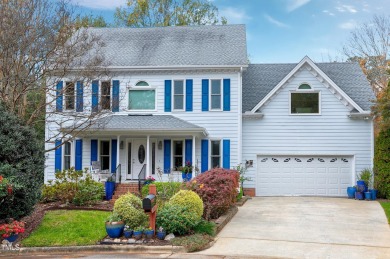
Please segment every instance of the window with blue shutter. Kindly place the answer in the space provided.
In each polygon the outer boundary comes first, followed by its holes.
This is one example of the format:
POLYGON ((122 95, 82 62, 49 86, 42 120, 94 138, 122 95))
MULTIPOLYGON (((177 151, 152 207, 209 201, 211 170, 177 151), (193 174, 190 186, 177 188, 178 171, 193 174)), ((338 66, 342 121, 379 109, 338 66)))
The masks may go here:
POLYGON ((113 80, 113 87, 112 92, 113 96, 112 103, 112 111, 115 112, 119 112, 119 95, 120 85, 119 80, 113 80))
POLYGON ((113 139, 111 145, 111 150, 112 148, 111 155, 111 173, 115 173, 116 169, 117 159, 117 144, 118 144, 116 139, 113 139))
POLYGON ((91 165, 93 161, 98 161, 98 140, 94 139, 91 140, 91 165))
POLYGON ((82 170, 82 147, 83 141, 80 139, 79 139, 75 141, 75 169, 78 170, 82 170))
POLYGON ((55 172, 63 170, 62 169, 62 151, 61 140, 56 140, 55 143, 55 147, 58 147, 55 150, 55 172))
POLYGON ((223 168, 228 169, 230 169, 230 140, 226 139, 224 139, 223 142, 223 168))
POLYGON ((189 160, 192 165, 192 139, 186 139, 185 142, 185 162, 186 164, 189 160))
POLYGON ((186 82, 186 111, 193 111, 193 80, 191 79, 187 79, 186 82))
POLYGON ((230 111, 231 88, 230 85, 230 79, 223 79, 223 110, 226 111, 230 111))
POLYGON ((83 112, 83 82, 79 81, 77 81, 76 86, 76 111, 79 112, 83 112))
POLYGON ((98 106, 99 94, 99 81, 95 80, 96 81, 92 81, 92 112, 98 112, 99 108, 98 106))
POLYGON ((170 139, 166 139, 165 141, 164 139, 164 173, 170 173, 171 165, 171 141, 170 139))
POLYGON ((165 80, 165 98, 164 103, 165 101, 164 110, 166 112, 171 112, 171 107, 172 99, 171 101, 172 95, 172 81, 170 80, 165 80))
POLYGON ((208 146, 208 142, 210 142, 206 139, 203 139, 201 142, 201 171, 202 173, 208 170, 208 153, 209 151, 208 146))
POLYGON ((208 111, 209 109, 209 80, 207 79, 202 79, 202 111, 208 111))
POLYGON ((61 81, 57 83, 56 90, 56 111, 58 112, 62 112, 63 110, 63 81, 61 81))

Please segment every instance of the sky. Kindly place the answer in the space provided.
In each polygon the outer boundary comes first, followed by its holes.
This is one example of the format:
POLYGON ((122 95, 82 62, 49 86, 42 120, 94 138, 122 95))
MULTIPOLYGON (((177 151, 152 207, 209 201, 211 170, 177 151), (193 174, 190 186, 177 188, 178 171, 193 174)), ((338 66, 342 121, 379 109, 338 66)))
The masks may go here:
MULTIPOLYGON (((347 42, 351 32, 363 23, 369 23, 375 14, 382 15, 390 10, 390 0, 211 0, 218 9, 220 15, 226 17, 229 24, 246 24, 248 57, 251 63, 297 63, 306 55, 316 62, 344 61, 345 57, 342 53, 342 48, 347 42)), ((114 15, 116 7, 123 6, 127 0, 74 0, 82 9, 84 13, 102 15, 109 22, 114 22, 114 15)))

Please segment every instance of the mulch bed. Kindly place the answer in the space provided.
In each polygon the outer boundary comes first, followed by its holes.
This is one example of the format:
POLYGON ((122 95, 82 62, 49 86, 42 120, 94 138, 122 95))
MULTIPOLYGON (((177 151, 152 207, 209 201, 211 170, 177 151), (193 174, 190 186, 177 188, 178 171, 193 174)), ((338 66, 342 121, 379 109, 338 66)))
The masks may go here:
POLYGON ((172 245, 170 241, 163 240, 157 239, 159 238, 153 237, 154 238, 148 240, 146 239, 137 240, 137 241, 131 238, 127 239, 128 238, 123 237, 116 239, 110 238, 107 235, 102 241, 101 239, 100 244, 103 245, 137 245, 156 246, 163 246, 172 245))
POLYGON ((27 237, 39 226, 42 221, 46 211, 51 210, 95 210, 108 211, 112 211, 113 205, 107 201, 103 201, 94 205, 88 206, 80 206, 61 204, 61 202, 43 203, 38 203, 31 214, 22 218, 21 221, 24 221, 26 224, 26 228, 24 233, 19 234, 18 241, 19 241, 27 237))

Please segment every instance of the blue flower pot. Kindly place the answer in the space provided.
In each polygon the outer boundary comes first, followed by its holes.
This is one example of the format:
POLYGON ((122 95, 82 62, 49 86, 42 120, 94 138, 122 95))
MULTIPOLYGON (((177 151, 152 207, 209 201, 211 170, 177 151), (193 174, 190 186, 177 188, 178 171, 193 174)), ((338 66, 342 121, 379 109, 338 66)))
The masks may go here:
POLYGON ((157 232, 157 238, 161 240, 164 240, 166 236, 166 232, 157 232))
POLYGON ((151 239, 152 238, 154 234, 154 230, 145 230, 144 232, 145 236, 147 239, 151 239))
POLYGON ((182 172, 182 176, 183 182, 187 182, 191 180, 192 178, 192 173, 186 173, 182 172))
POLYGON ((378 191, 374 189, 372 189, 370 190, 371 194, 371 200, 376 200, 377 198, 377 193, 378 191))
POLYGON ((347 190, 347 194, 349 199, 354 199, 355 197, 356 187, 348 187, 347 190))
POLYGON ((16 241, 18 237, 18 234, 14 234, 4 239, 8 240, 7 241, 11 242, 11 243, 16 241))
POLYGON ((357 181, 357 191, 362 192, 366 192, 367 190, 367 186, 366 186, 364 181, 357 181))
POLYGON ((124 234, 125 238, 131 238, 131 237, 133 233, 133 231, 131 230, 127 230, 123 232, 125 233, 124 234))
POLYGON ((367 191, 369 192, 365 192, 364 194, 365 196, 365 200, 371 200, 371 192, 367 191))
POLYGON ((364 199, 364 195, 363 192, 361 192, 357 191, 356 193, 355 191, 355 199, 358 200, 363 200, 364 199))
POLYGON ((115 189, 115 182, 105 182, 105 188, 106 200, 111 200, 115 189))
POLYGON ((133 234, 133 238, 137 240, 141 239, 142 237, 143 231, 135 231, 134 229, 133 234))
POLYGON ((122 221, 118 222, 106 222, 106 231, 109 237, 112 238, 117 238, 121 236, 125 225, 126 224, 122 221))

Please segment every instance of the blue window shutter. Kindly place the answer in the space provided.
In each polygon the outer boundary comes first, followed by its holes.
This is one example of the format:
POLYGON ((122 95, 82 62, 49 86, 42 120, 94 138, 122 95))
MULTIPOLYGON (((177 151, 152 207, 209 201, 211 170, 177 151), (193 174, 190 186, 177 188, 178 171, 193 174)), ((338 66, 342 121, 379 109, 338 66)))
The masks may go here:
POLYGON ((93 161, 98 161, 98 140, 94 139, 92 139, 91 142, 91 165, 93 161))
POLYGON ((230 169, 230 140, 226 139, 224 139, 223 142, 223 168, 228 169, 230 169))
POLYGON ((171 102, 172 94, 172 81, 170 80, 165 80, 165 102, 164 111, 167 112, 171 112, 171 106, 172 100, 171 102))
POLYGON ((59 146, 55 151, 55 172, 63 170, 62 169, 62 151, 61 140, 56 140, 55 143, 56 148, 58 146, 59 146))
POLYGON ((190 161, 192 165, 193 162, 192 159, 192 139, 186 139, 185 142, 185 162, 190 161))
POLYGON ((62 112, 63 110, 63 92, 62 94, 63 88, 63 81, 61 81, 57 83, 56 90, 56 111, 58 112, 62 112))
POLYGON ((120 85, 119 80, 113 80, 113 88, 112 93, 113 97, 112 102, 112 111, 115 112, 119 112, 119 91, 120 85))
POLYGON ((77 81, 76 86, 77 86, 76 91, 76 111, 78 112, 82 112, 83 110, 83 82, 79 81, 77 81))
POLYGON ((170 173, 171 163, 171 141, 170 139, 166 139, 165 141, 164 139, 164 173, 170 173))
POLYGON ((82 149, 83 141, 81 139, 77 139, 75 145, 75 169, 78 170, 82 170, 82 149))
POLYGON ((92 81, 92 112, 98 112, 98 105, 99 85, 99 81, 95 80, 96 81, 92 81))
POLYGON ((186 82, 186 111, 193 111, 193 80, 191 79, 187 79, 186 82))
POLYGON ((208 111, 209 107, 209 80, 207 79, 202 79, 202 111, 208 111))
POLYGON ((210 142, 206 139, 203 139, 201 142, 201 171, 202 173, 208 170, 208 142, 210 142))
POLYGON ((231 88, 230 85, 230 79, 223 79, 223 110, 226 111, 230 111, 231 88))
POLYGON ((117 140, 115 139, 112 140, 111 149, 112 149, 111 152, 111 173, 115 173, 117 161, 117 140))

